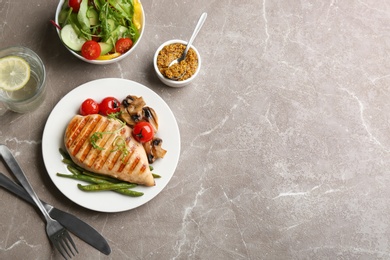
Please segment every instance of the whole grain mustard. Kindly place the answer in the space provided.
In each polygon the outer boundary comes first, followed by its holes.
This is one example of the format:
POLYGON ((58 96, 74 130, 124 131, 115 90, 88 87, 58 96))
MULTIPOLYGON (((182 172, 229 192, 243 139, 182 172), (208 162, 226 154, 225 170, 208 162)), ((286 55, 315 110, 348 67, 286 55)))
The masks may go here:
POLYGON ((194 75, 197 69, 198 65, 198 58, 196 53, 191 47, 189 50, 184 60, 170 67, 168 67, 171 62, 176 59, 180 57, 183 53, 187 45, 180 43, 174 43, 163 47, 159 53, 157 59, 157 65, 159 70, 164 77, 171 79, 177 79, 178 81, 182 81, 187 79, 194 75))

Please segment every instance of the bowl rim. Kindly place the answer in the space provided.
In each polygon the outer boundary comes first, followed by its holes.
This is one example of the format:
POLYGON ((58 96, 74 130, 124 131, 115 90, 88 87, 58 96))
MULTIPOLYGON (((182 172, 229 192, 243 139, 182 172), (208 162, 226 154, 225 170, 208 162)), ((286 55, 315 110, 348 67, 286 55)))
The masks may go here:
MULTIPOLYGON (((142 24, 139 37, 132 47, 129 51, 115 58, 108 60, 89 60, 85 58, 81 55, 71 49, 62 41, 60 33, 60 28, 56 27, 57 34, 62 44, 68 51, 81 60, 86 62, 89 63, 99 65, 105 65, 117 62, 123 59, 132 53, 132 50, 134 50, 138 44, 140 42, 144 32, 145 28, 145 22, 146 22, 144 9, 141 0, 137 0, 141 3, 142 15, 142 24)), ((55 14, 55 18, 54 20, 57 25, 59 25, 58 18, 60 12, 62 8, 62 7, 66 0, 60 0, 57 6, 55 14)))
POLYGON ((153 62, 154 68, 159 78, 163 81, 176 86, 180 86, 188 84, 190 82, 195 79, 199 72, 201 67, 201 57, 197 49, 192 43, 191 48, 193 48, 197 55, 198 59, 198 65, 197 69, 193 75, 189 78, 185 80, 181 81, 177 81, 169 79, 162 75, 158 68, 157 63, 157 58, 160 51, 167 45, 174 43, 179 43, 186 44, 189 42, 179 39, 174 39, 163 42, 159 47, 158 47, 154 55, 153 62))

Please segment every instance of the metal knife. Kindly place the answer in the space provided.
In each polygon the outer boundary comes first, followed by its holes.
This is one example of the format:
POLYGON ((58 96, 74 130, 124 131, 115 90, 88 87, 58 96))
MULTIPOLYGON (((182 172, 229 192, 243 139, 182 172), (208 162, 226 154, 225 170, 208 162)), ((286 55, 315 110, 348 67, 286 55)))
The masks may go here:
MULTIPOLYGON (((98 250, 108 256, 111 252, 111 249, 104 237, 99 233, 92 227, 75 216, 54 207, 48 204, 41 200, 41 201, 48 212, 50 216, 58 221, 66 228, 75 235, 98 250)), ((33 205, 37 205, 35 203, 25 190, 20 186, 1 173, 0 174, 0 186, 17 195, 33 205)), ((6 163, 10 168, 13 172, 15 165, 19 167, 15 159, 12 154, 6 146, 0 144, 0 154, 3 158, 6 163)))

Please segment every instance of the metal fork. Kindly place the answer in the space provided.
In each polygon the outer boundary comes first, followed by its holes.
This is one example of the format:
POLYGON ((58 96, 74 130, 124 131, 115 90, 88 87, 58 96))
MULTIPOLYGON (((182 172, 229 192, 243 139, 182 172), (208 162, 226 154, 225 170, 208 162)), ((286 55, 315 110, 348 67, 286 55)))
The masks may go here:
POLYGON ((0 153, 8 166, 14 174, 24 188, 29 194, 43 214, 46 220, 46 232, 50 240, 63 257, 67 260, 67 256, 72 259, 72 255, 75 256, 74 249, 78 254, 78 251, 74 243, 67 230, 58 222, 50 217, 50 216, 36 194, 24 173, 9 149, 4 145, 0 144, 0 153))

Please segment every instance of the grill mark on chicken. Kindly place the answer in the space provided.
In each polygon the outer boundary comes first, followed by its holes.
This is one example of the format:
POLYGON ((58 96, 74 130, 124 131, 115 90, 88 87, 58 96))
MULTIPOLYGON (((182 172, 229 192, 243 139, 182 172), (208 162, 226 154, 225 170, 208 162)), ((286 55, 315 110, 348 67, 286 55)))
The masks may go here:
POLYGON ((119 165, 118 172, 122 172, 128 162, 130 158, 130 155, 129 154, 125 156, 122 160, 121 164, 119 165))
MULTIPOLYGON (((119 165, 119 169, 123 163, 125 158, 124 159, 125 154, 120 150, 118 150, 113 153, 115 153, 111 161, 111 165, 109 165, 109 169, 111 170, 117 165, 119 165)), ((126 130, 127 129, 121 129, 120 132, 121 136, 123 136, 125 134, 126 130)), ((114 142, 116 141, 115 139, 114 142)))
MULTIPOLYGON (((85 140, 79 152, 80 154, 79 153, 80 162, 84 163, 84 162, 89 154, 89 153, 93 147, 92 146, 90 142, 89 137, 91 135, 87 135, 85 140)), ((104 122, 102 122, 101 118, 97 118, 96 120, 96 124, 93 129, 90 133, 95 132, 99 132, 100 130, 100 128, 104 122)))
MULTIPOLYGON (((117 172, 122 172, 128 164, 133 156, 134 152, 135 151, 134 146, 128 146, 128 154, 123 160, 121 164, 117 170, 119 171, 117 172)), ((127 145, 129 145, 129 141, 126 141, 127 145)), ((130 141, 130 138, 129 139, 130 141)))
POLYGON ((83 119, 85 120, 75 121, 71 121, 71 122, 68 127, 70 130, 71 136, 69 136, 67 141, 66 143, 66 147, 71 147, 71 145, 80 133, 83 128, 85 125, 87 121, 87 120, 83 119))
POLYGON ((143 163, 141 166, 140 172, 142 172, 142 173, 146 171, 147 168, 146 167, 143 163))
POLYGON ((89 117, 88 116, 87 121, 84 125, 84 126, 88 124, 88 127, 84 127, 81 130, 80 134, 79 134, 71 145, 71 147, 73 151, 72 155, 75 156, 76 156, 81 148, 84 144, 87 139, 88 139, 89 142, 89 137, 98 120, 94 117, 89 117))
POLYGON ((121 152, 117 151, 113 152, 112 153, 112 158, 109 163, 108 165, 108 169, 111 171, 118 162, 119 161, 121 156, 121 152))
POLYGON ((137 156, 131 165, 130 169, 133 170, 136 168, 140 160, 139 156, 138 158, 137 156))
MULTIPOLYGON (((93 164, 97 159, 101 151, 100 149, 92 149, 92 146, 89 142, 89 146, 90 150, 89 153, 85 158, 85 162, 88 167, 91 167, 93 164)), ((111 130, 109 122, 106 120, 100 120, 103 121, 99 126, 101 127, 95 130, 98 132, 107 132, 111 130)), ((97 145, 100 146, 104 145, 107 141, 108 138, 105 136, 104 135, 102 139, 98 141, 97 145)))
POLYGON ((103 148, 100 152, 98 157, 97 159, 92 166, 93 168, 94 166, 97 170, 101 170, 104 165, 109 165, 110 163, 111 158, 109 157, 113 154, 111 152, 112 148, 112 144, 114 141, 116 137, 116 136, 112 134, 108 134, 110 135, 107 135, 107 141, 102 148, 103 148))
POLYGON ((112 141, 114 138, 112 132, 114 132, 118 126, 118 125, 110 123, 110 120, 104 120, 105 126, 106 127, 102 129, 98 132, 102 132, 106 134, 103 134, 102 138, 97 141, 96 140, 96 145, 100 147, 99 149, 92 149, 93 153, 89 159, 88 157, 87 163, 88 161, 87 166, 90 167, 96 167, 96 169, 100 170, 107 161, 111 153, 110 151, 113 149, 112 145, 112 141))

